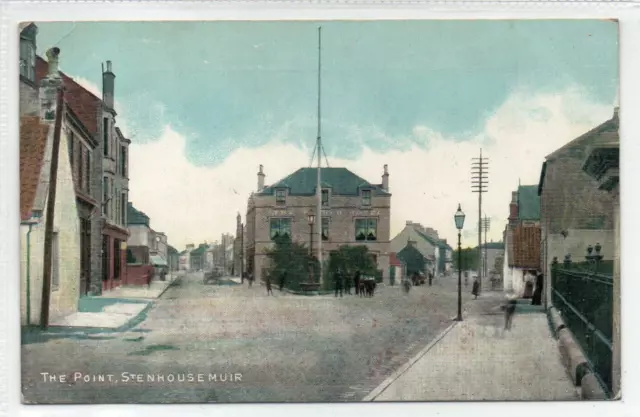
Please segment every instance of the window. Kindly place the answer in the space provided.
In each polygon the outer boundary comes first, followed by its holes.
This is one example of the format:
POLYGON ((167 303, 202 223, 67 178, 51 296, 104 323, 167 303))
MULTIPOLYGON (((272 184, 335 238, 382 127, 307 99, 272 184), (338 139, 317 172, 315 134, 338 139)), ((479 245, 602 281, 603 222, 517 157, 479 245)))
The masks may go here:
POLYGON ((103 120, 103 143, 104 145, 103 154, 106 158, 110 155, 109 152, 110 148, 109 137, 109 119, 105 117, 103 120))
POLYGON ((109 188, 110 194, 109 194, 111 198, 110 203, 109 218, 113 220, 115 220, 116 212, 115 214, 116 206, 115 196, 114 189, 114 183, 113 178, 110 182, 110 190, 109 188))
POLYGON ((291 237, 291 218, 270 218, 270 238, 273 240, 280 237, 286 236, 291 237))
POLYGON ((86 184, 85 191, 89 194, 91 194, 91 155, 89 149, 88 151, 87 149, 86 154, 85 167, 84 165, 85 171, 86 184))
POLYGON ((121 176, 126 177, 127 177, 127 149, 125 146, 121 146, 120 164, 120 168, 121 172, 120 171, 121 176))
POLYGON ((103 192, 102 211, 103 215, 108 216, 108 205, 109 183, 109 178, 105 176, 104 178, 103 176, 103 192))
POLYGON ((330 218, 327 217, 323 217, 322 220, 322 240, 328 240, 329 238, 329 228, 330 218))
POLYGON ((362 205, 365 206, 370 206, 371 204, 371 190, 363 190, 362 193, 362 205))
POLYGON ((276 204, 279 205, 285 205, 286 203, 286 191, 282 189, 278 189, 280 190, 276 190, 276 204))
POLYGON ((322 206, 329 206, 329 190, 323 189, 322 191, 321 198, 322 206))
POLYGON ((86 175, 88 171, 87 168, 89 164, 89 151, 83 148, 80 155, 81 156, 80 161, 81 161, 80 168, 80 172, 82 172, 80 186, 81 190, 88 191, 89 187, 89 179, 88 175, 86 175))
POLYGON ((377 219, 355 219, 355 237, 356 241, 373 241, 377 240, 377 219))
POLYGON ((20 75, 30 81, 35 83, 35 47, 34 42, 28 39, 21 38, 20 43, 20 75))
POLYGON ((126 212, 128 203, 127 198, 127 196, 125 192, 122 193, 121 212, 122 224, 126 226, 127 225, 126 212))
MULTIPOLYGON (((75 170, 76 164, 74 160, 74 153, 75 139, 73 131, 69 130, 67 136, 68 147, 69 159, 71 167, 72 173, 75 174, 76 172, 75 170)), ((77 181, 77 175, 74 175, 74 179, 77 181)), ((77 182, 76 183, 77 186, 77 182)))
POLYGON ((56 232, 54 232, 52 238, 52 246, 51 283, 51 289, 54 291, 59 288, 60 280, 60 262, 59 255, 60 257, 59 248, 59 234, 56 232))

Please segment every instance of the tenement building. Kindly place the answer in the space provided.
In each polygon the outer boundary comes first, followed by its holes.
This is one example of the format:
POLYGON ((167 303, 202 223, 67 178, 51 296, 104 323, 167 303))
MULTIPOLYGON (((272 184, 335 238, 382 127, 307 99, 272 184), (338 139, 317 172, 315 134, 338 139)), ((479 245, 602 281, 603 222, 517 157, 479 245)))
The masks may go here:
MULTIPOLYGON (((326 262, 330 252, 337 250, 341 245, 366 245, 383 275, 385 281, 389 279, 390 209, 389 175, 385 164, 381 184, 371 183, 345 168, 321 167, 321 185, 322 211, 321 216, 317 216, 317 168, 301 168, 283 179, 266 187, 264 182, 265 174, 261 164, 258 174, 258 189, 249 197, 246 219, 246 233, 244 237, 244 244, 246 256, 246 272, 254 274, 255 279, 261 279, 265 274, 269 261, 265 251, 272 246, 274 238, 284 234, 290 236, 293 241, 309 245, 311 229, 308 222, 308 213, 314 212, 317 221, 322 221, 322 260, 326 262)), ((318 239, 314 236, 314 248, 318 239)), ((313 227, 314 234, 317 226, 313 227)))

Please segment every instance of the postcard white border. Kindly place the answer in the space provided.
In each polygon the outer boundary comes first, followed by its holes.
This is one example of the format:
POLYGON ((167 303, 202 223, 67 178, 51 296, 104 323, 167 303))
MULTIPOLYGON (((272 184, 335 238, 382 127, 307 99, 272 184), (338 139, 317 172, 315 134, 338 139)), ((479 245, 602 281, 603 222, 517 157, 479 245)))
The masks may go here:
POLYGON ((385 416, 397 413, 403 416, 412 415, 462 416, 475 415, 562 416, 640 415, 637 408, 640 367, 637 353, 640 304, 634 299, 640 292, 640 279, 635 276, 639 268, 634 264, 635 238, 640 235, 640 192, 634 192, 640 172, 637 161, 640 154, 640 31, 640 4, 635 2, 551 1, 530 2, 526 1, 493 2, 395 1, 339 1, 325 2, 301 1, 189 2, 185 1, 165 2, 22 2, 0 3, 0 237, 0 382, 0 415, 15 416, 120 416, 208 416, 218 414, 233 416, 310 416, 367 414, 385 416), (14 82, 18 76, 17 55, 18 38, 17 25, 19 21, 96 20, 283 20, 386 19, 391 20, 414 19, 502 19, 506 18, 529 19, 552 18, 556 19, 615 18, 620 20, 620 89, 622 150, 621 155, 622 221, 622 332, 623 400, 618 402, 532 403, 418 403, 251 405, 234 405, 220 404, 135 406, 124 405, 24 406, 20 404, 20 351, 18 262, 19 256, 18 241, 18 85, 14 82))

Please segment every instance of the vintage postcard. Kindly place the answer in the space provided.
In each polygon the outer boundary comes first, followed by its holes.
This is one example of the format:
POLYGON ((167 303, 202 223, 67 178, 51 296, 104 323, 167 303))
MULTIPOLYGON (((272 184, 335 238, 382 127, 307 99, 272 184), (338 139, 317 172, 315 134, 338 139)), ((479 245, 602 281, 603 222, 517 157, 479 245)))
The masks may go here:
POLYGON ((23 22, 19 25, 20 171, 20 299, 22 397, 25 404, 196 403, 524 400, 584 400, 620 398, 619 76, 618 22, 613 20, 555 20, 23 22))

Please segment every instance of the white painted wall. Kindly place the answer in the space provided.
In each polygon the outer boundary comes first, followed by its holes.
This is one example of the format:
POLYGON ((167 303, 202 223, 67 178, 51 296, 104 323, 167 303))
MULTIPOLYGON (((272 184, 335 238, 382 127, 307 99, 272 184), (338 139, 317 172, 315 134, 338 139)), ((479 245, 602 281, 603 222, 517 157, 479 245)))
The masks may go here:
POLYGON ((149 226, 141 225, 130 225, 128 227, 130 235, 127 240, 127 246, 149 246, 150 232, 149 226))
MULTIPOLYGON (((76 199, 70 162, 67 150, 68 146, 66 136, 61 134, 54 219, 54 231, 58 233, 59 257, 59 284, 57 289, 52 289, 49 315, 51 320, 66 316, 77 311, 79 295, 80 267, 80 250, 79 221, 77 213, 76 199)), ((29 284, 30 290, 30 324, 40 324, 43 278, 44 256, 44 242, 45 222, 43 217, 38 225, 32 226, 30 237, 30 260, 26 259, 27 251, 27 234, 29 227, 25 225, 20 225, 21 239, 21 323, 26 325, 27 297, 27 260, 30 262, 29 284)), ((49 128, 48 142, 43 169, 47 173, 45 182, 41 180, 37 192, 40 198, 48 194, 48 170, 50 166, 53 135, 53 126, 49 128)), ((47 213, 45 204, 43 213, 47 213)))

